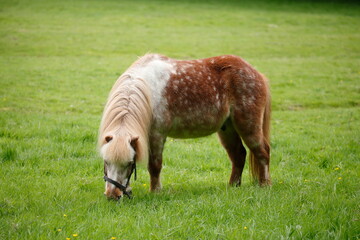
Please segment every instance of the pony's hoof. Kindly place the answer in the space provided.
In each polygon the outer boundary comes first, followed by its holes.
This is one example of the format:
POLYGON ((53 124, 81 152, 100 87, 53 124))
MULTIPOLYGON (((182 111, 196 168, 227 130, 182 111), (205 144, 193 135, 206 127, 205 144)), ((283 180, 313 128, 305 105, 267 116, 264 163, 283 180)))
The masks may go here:
POLYGON ((229 185, 232 187, 240 187, 241 185, 241 181, 237 181, 235 182, 229 182, 229 185))
POLYGON ((150 192, 154 193, 158 193, 161 192, 162 187, 160 186, 155 187, 154 188, 152 187, 150 188, 150 192))
POLYGON ((260 187, 267 187, 272 186, 271 180, 264 180, 259 183, 260 187))

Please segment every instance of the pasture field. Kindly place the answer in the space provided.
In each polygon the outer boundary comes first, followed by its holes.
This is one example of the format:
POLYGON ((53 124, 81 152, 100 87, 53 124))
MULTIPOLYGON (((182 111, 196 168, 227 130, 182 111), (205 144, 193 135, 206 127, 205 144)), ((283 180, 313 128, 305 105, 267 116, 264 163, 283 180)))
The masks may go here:
POLYGON ((0 239, 253 239, 360 239, 360 166, 360 5, 354 2, 290 1, 118 1, 112 0, 96 1, 0 0, 0 239), (105 200, 104 195, 103 164, 96 150, 97 131, 108 92, 119 75, 140 56, 148 52, 159 53, 181 59, 194 59, 226 54, 242 56, 270 79, 273 102, 271 144, 272 148, 271 171, 273 187, 262 188, 252 185, 246 166, 241 187, 235 188, 227 186, 231 166, 226 154, 220 145, 216 135, 198 139, 169 139, 165 146, 162 176, 163 192, 156 194, 149 193, 149 176, 145 167, 138 168, 138 179, 133 184, 134 200, 123 199, 119 202, 105 200))

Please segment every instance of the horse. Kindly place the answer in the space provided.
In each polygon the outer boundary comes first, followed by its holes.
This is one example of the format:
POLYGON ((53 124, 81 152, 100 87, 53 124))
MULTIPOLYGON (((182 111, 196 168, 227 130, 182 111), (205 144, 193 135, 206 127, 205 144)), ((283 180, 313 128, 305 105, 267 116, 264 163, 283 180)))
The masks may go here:
POLYGON ((270 128, 271 100, 268 79, 240 57, 232 55, 227 55, 195 60, 177 60, 158 54, 146 54, 133 63, 117 80, 110 91, 104 110, 99 130, 98 145, 100 154, 104 161, 105 195, 110 199, 119 199, 125 194, 131 193, 130 181, 131 175, 136 167, 136 163, 146 163, 150 177, 150 192, 156 192, 162 188, 160 177, 162 166, 164 145, 167 137, 178 138, 196 138, 206 136, 216 132, 232 163, 232 169, 229 184, 235 186, 240 186, 246 157, 245 143, 250 151, 250 171, 253 180, 261 186, 271 185, 269 166, 270 162, 270 128))

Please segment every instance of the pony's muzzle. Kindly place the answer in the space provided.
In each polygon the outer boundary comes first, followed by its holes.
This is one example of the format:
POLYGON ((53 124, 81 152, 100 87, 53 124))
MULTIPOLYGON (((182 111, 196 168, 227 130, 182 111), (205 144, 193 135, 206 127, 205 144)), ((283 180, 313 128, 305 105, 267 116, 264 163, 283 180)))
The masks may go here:
MULTIPOLYGON (((119 200, 122 196, 123 198, 124 192, 120 190, 120 189, 116 187, 113 189, 109 188, 108 187, 104 193, 104 195, 110 200, 119 200)), ((132 188, 130 187, 129 186, 126 190, 126 194, 130 199, 132 195, 132 188)))
POLYGON ((104 194, 109 200, 113 199, 114 200, 118 200, 123 196, 123 192, 118 188, 117 187, 111 188, 112 187, 107 187, 106 192, 105 190, 104 194))

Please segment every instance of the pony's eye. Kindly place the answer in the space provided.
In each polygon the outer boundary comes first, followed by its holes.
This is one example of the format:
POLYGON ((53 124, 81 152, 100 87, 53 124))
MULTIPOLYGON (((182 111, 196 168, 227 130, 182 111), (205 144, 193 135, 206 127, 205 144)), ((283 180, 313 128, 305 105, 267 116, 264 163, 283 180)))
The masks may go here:
POLYGON ((106 143, 108 143, 114 138, 111 136, 106 136, 105 139, 106 143))

